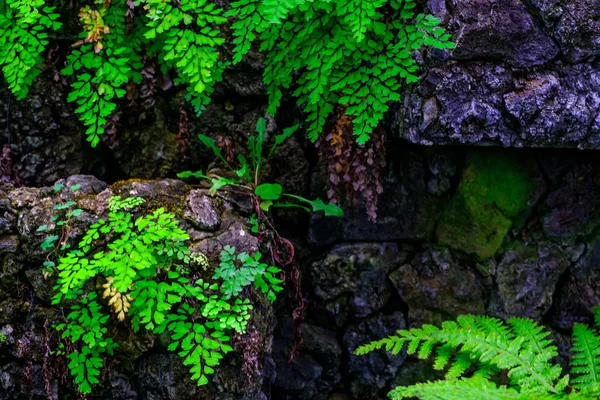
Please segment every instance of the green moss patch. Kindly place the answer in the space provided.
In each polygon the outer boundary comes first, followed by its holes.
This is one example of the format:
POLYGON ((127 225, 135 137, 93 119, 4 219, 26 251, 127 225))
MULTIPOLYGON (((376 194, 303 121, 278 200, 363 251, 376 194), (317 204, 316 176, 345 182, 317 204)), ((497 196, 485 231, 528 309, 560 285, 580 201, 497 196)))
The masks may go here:
POLYGON ((473 254, 482 260, 492 257, 501 246, 508 231, 516 220, 520 219, 532 205, 532 193, 536 186, 535 179, 537 168, 534 162, 524 157, 519 157, 513 152, 505 150, 477 150, 468 155, 466 165, 456 193, 451 200, 441 219, 436 233, 439 244, 473 254))

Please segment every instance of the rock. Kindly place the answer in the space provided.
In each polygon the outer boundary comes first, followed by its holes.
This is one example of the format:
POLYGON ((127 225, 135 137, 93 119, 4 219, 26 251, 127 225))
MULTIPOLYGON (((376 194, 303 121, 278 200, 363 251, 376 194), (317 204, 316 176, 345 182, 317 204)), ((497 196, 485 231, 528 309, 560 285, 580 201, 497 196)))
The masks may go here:
POLYGON ((3 259, 0 255, 0 286, 1 290, 0 294, 0 298, 4 299, 5 295, 17 296, 22 285, 20 273, 23 267, 23 264, 15 259, 14 254, 8 254, 3 259))
POLYGON ((436 236, 439 244, 475 255, 480 261, 493 257, 502 244, 506 235, 514 222, 519 223, 525 220, 544 191, 545 183, 534 161, 526 155, 502 151, 483 150, 469 153, 459 186, 442 217, 436 231, 436 236))
POLYGON ((600 242, 597 238, 589 247, 588 251, 578 259, 571 269, 568 277, 561 279, 558 284, 556 299, 553 305, 551 314, 552 325, 558 329, 570 331, 575 323, 584 323, 591 324, 594 316, 593 307, 600 305, 600 242))
POLYGON ((50 184, 63 177, 79 173, 89 162, 98 157, 98 152, 85 155, 80 134, 84 131, 66 100, 67 96, 67 88, 51 79, 48 71, 34 80, 29 94, 23 101, 16 101, 13 95, 9 94, 5 84, 0 90, 0 125, 9 128, 0 133, 1 143, 10 143, 16 171, 25 184, 42 186, 50 184))
MULTIPOLYGON (((139 114, 134 112, 128 115, 134 118, 139 115, 139 120, 131 124, 123 120, 118 126, 117 137, 113 139, 105 135, 103 140, 112 152, 120 169, 125 176, 143 179, 151 179, 161 177, 172 176, 177 172, 184 169, 183 156, 178 148, 177 131, 167 126, 167 119, 164 113, 168 111, 168 106, 161 98, 153 111, 156 115, 151 112, 147 112, 139 114)), ((178 110, 173 106, 173 114, 178 115, 178 110)))
POLYGON ((15 253, 17 250, 19 246, 19 241, 18 237, 13 235, 14 236, 0 236, 0 257, 8 253, 15 253))
POLYGON ((403 300, 408 306, 408 319, 411 325, 424 323, 437 324, 447 319, 451 319, 463 314, 482 314, 484 310, 484 296, 483 283, 473 271, 464 266, 463 262, 454 259, 448 249, 442 251, 436 250, 426 250, 418 255, 409 263, 405 263, 391 273, 389 278, 403 300))
POLYGON ((471 144, 487 145, 492 144, 507 147, 567 147, 583 149, 595 149, 600 147, 600 123, 598 111, 600 104, 600 71, 597 65, 591 64, 572 65, 558 61, 525 71, 514 70, 504 64, 477 61, 469 63, 450 62, 441 66, 430 69, 415 88, 408 88, 404 96, 404 107, 398 107, 392 122, 400 137, 414 143, 426 145, 471 144), (437 112, 433 115, 427 110, 432 102, 435 98, 437 112))
POLYGON ((580 0, 575 2, 566 0, 527 0, 534 12, 540 16, 545 24, 547 29, 552 32, 562 51, 571 62, 579 62, 591 57, 600 55, 600 6, 596 0, 580 0))
POLYGON ((106 183, 91 175, 73 175, 65 179, 61 179, 56 182, 55 185, 61 184, 65 185, 64 192, 68 193, 68 194, 72 192, 70 188, 78 185, 79 187, 75 192, 76 196, 94 195, 100 193, 108 187, 106 183))
POLYGON ((335 246, 325 257, 311 265, 310 272, 316 297, 324 303, 332 321, 341 326, 350 317, 361 318, 368 316, 381 309, 392 295, 391 286, 387 280, 387 276, 393 265, 399 261, 400 254, 397 245, 393 243, 363 243, 361 244, 345 244, 335 246))
POLYGON ((539 319, 550 309, 556 286, 560 278, 570 265, 571 261, 566 252, 557 245, 552 243, 541 243, 536 247, 530 247, 518 244, 516 248, 507 250, 502 257, 502 261, 498 264, 495 277, 498 287, 500 298, 503 304, 504 313, 503 317, 521 317, 539 319))
POLYGON ((497 0, 485 1, 471 0, 463 1, 452 0, 449 5, 453 10, 453 19, 452 23, 457 25, 457 34, 453 39, 457 45, 452 54, 453 58, 464 60, 474 60, 491 59, 506 62, 517 67, 529 67, 546 63, 556 57, 559 51, 553 41, 537 26, 526 8, 519 0, 497 0))
POLYGON ((549 237, 566 240, 572 239, 578 235, 587 233, 598 222, 600 215, 600 167, 595 163, 584 162, 576 164, 565 173, 557 188, 549 194, 545 202, 547 210, 543 218, 543 230, 549 237))
POLYGON ((307 323, 302 323, 302 342, 297 355, 293 360, 289 362, 289 350, 293 340, 294 329, 290 319, 286 318, 274 344, 273 356, 277 366, 277 378, 274 383, 273 394, 275 398, 283 400, 289 399, 308 400, 323 400, 328 399, 328 395, 331 391, 341 380, 340 372, 342 357, 342 350, 339 346, 335 332, 307 323))
POLYGON ((217 230, 221 222, 219 214, 215 208, 215 203, 213 199, 200 190, 191 191, 186 200, 186 208, 184 211, 184 217, 190 221, 195 227, 201 230, 213 231, 217 230))
POLYGON ((344 345, 349 355, 348 370, 350 377, 350 391, 355 399, 367 400, 384 399, 386 393, 391 389, 389 385, 391 380, 401 368, 406 356, 404 350, 396 356, 382 349, 375 351, 363 356, 353 355, 354 350, 359 346, 394 334, 397 330, 406 328, 404 315, 398 311, 390 315, 376 315, 362 321, 357 325, 350 326, 344 335, 344 345))

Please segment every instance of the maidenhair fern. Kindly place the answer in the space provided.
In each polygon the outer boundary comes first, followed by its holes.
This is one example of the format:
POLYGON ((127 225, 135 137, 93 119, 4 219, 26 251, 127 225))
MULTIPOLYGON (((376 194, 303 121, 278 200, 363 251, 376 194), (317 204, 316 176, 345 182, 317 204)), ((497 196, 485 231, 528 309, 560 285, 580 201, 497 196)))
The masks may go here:
POLYGON ((126 95, 125 85, 129 82, 139 83, 142 79, 139 71, 143 66, 137 50, 139 39, 126 33, 126 13, 128 8, 125 0, 116 1, 103 3, 99 10, 92 9, 88 6, 82 9, 79 15, 84 27, 80 41, 75 44, 80 46, 72 51, 68 58, 68 64, 62 71, 63 75, 75 77, 68 100, 77 104, 75 111, 86 127, 86 138, 94 148, 100 141, 100 135, 104 133, 109 116, 115 112, 118 100, 126 95))
POLYGON ((430 325, 408 330, 399 330, 398 334, 360 347, 355 352, 358 356, 383 348, 397 355, 403 349, 421 359, 433 358, 435 370, 446 370, 446 380, 397 387, 388 394, 392 400, 415 397, 426 400, 535 399, 592 399, 600 397, 600 324, 594 329, 581 324, 576 324, 573 331, 574 343, 572 348, 571 373, 573 377, 563 373, 561 366, 553 361, 558 355, 557 348, 548 337, 550 333, 533 321, 526 319, 514 318, 504 322, 496 318, 465 315, 458 317, 457 321, 445 321, 440 328, 430 325), (501 371, 505 371, 510 381, 510 387, 498 385, 491 379, 501 371))
POLYGON ((294 93, 307 114, 308 134, 311 140, 316 140, 336 104, 346 106, 346 114, 353 118, 354 132, 359 143, 365 143, 387 110, 391 101, 399 101, 402 82, 414 82, 419 78, 416 74, 418 67, 411 55, 425 45, 443 49, 453 47, 438 20, 432 16, 415 13, 416 0, 346 0, 333 2, 326 0, 290 0, 283 2, 264 0, 241 0, 233 3, 226 15, 240 18, 232 25, 236 50, 234 62, 240 61, 255 39, 260 40, 260 51, 265 54, 264 80, 270 99, 269 112, 274 115, 280 104, 284 89, 295 88, 294 93))
POLYGON ((207 258, 203 254, 190 252, 186 244, 189 237, 179 226, 173 215, 160 208, 147 215, 135 217, 130 210, 145 202, 140 198, 121 199, 113 196, 109 201, 108 220, 101 219, 91 225, 76 248, 58 260, 58 277, 53 304, 63 307, 71 306, 65 322, 56 326, 62 333, 62 338, 71 343, 67 348, 70 370, 81 393, 90 393, 92 385, 98 382, 104 356, 112 354, 116 344, 108 335, 106 325, 112 311, 120 321, 129 320, 135 332, 144 329, 157 334, 165 333, 171 340, 168 350, 176 351, 190 369, 192 379, 200 385, 205 384, 225 354, 233 350, 230 344, 232 333, 244 334, 253 305, 241 292, 253 284, 258 291, 266 293, 269 300, 274 301, 276 292, 282 291, 279 269, 259 262, 261 254, 235 253, 234 247, 226 246, 221 255, 221 266, 205 281, 194 276, 189 267, 196 263, 205 272, 208 266, 207 258), (103 301, 96 293, 89 281, 101 282, 103 301))
POLYGON ((42 54, 48 44, 48 32, 58 30, 62 24, 57 21, 59 15, 54 13, 55 7, 45 5, 45 0, 6 0, 0 2, 0 65, 9 88, 18 100, 23 99, 28 94, 30 86, 33 80, 40 72, 40 67, 43 62, 42 54))
MULTIPOLYGON (((233 2, 227 10, 216 7, 217 2, 207 0, 99 0, 80 9, 81 37, 74 41, 63 74, 72 77, 70 100, 76 104, 76 112, 85 126, 88 141, 95 147, 117 107, 118 100, 135 91, 135 84, 140 83, 143 62, 156 62, 165 76, 173 76, 172 84, 186 86, 187 98, 199 113, 205 108, 227 65, 240 62, 255 43, 264 56, 264 81, 270 101, 269 112, 274 115, 279 107, 284 91, 291 90, 306 113, 308 136, 315 141, 335 108, 340 105, 352 120, 358 143, 364 143, 383 117, 391 101, 399 101, 402 83, 417 81, 418 65, 411 55, 426 45, 445 50, 453 47, 439 20, 431 16, 416 12, 416 0, 243 0, 233 2), (233 36, 233 50, 224 44, 229 36, 233 36), (230 27, 224 23, 230 18, 230 27)), ((7 0, 8 9, 0 13, 0 62, 10 86, 20 99, 24 97, 31 81, 39 71, 40 56, 48 42, 46 31, 61 27, 52 7, 44 7, 44 0, 7 0)))

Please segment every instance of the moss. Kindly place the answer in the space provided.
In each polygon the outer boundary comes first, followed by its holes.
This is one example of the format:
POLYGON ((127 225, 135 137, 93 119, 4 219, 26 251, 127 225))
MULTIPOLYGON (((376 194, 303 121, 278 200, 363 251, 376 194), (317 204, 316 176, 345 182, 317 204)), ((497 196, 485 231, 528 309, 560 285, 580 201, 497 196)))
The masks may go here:
POLYGON ((504 150, 500 151, 478 151, 469 154, 467 162, 468 168, 464 171, 460 186, 460 190, 467 196, 479 196, 485 203, 494 205, 507 217, 515 217, 526 207, 531 193, 535 186, 531 178, 532 169, 536 167, 531 161, 517 156, 512 152, 504 150))
POLYGON ((140 183, 147 182, 151 181, 146 179, 132 178, 134 179, 130 179, 118 181, 110 185, 110 189, 115 190, 121 189, 123 186, 134 183, 140 183))
POLYGON ((501 245, 506 234, 512 225, 512 221, 506 217, 493 205, 483 202, 479 196, 467 196, 460 193, 452 199, 450 204, 443 216, 437 231, 438 240, 440 244, 476 255, 479 259, 484 260, 493 256, 501 245))
POLYGON ((457 192, 451 200, 440 221, 437 231, 437 239, 440 244, 472 254, 476 255, 479 260, 485 260, 493 257, 502 244, 507 233, 515 221, 521 219, 525 211, 530 208, 531 195, 535 185, 532 177, 536 167, 531 160, 520 157, 511 151, 478 150, 469 154, 457 192))

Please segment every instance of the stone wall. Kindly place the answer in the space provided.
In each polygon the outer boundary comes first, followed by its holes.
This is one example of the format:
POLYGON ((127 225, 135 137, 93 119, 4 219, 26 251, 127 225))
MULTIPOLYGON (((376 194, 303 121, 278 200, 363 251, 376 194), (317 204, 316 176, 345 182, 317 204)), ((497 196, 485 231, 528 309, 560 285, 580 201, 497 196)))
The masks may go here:
MULTIPOLYGON (((403 355, 395 358, 381 352, 358 358, 351 354, 356 345, 393 333, 396 329, 443 321, 464 313, 480 313, 501 317, 519 316, 535 318, 550 327, 564 357, 573 323, 591 321, 591 306, 600 305, 600 116, 600 2, 594 0, 424 0, 420 3, 438 16, 454 35, 458 47, 452 52, 429 50, 415 55, 422 67, 421 82, 406 87, 402 99, 386 116, 388 155, 376 224, 369 221, 364 209, 345 206, 346 217, 336 219, 285 212, 276 216, 279 232, 294 240, 304 291, 309 300, 300 352, 294 361, 288 362, 294 329, 286 306, 277 311, 277 323, 264 326, 266 352, 269 329, 275 329, 271 363, 265 359, 264 397, 276 400, 381 400, 392 386, 435 378, 431 367, 403 355)), ((227 71, 212 103, 200 118, 190 116, 191 148, 185 162, 175 141, 181 107, 186 105, 176 88, 160 93, 154 106, 147 109, 124 108, 116 137, 105 137, 101 146, 92 152, 81 140, 82 129, 65 102, 65 89, 49 69, 35 82, 31 97, 21 103, 9 102, 5 88, 0 88, 0 125, 11 129, 0 133, 3 144, 10 137, 17 171, 28 185, 43 186, 69 175, 86 172, 111 180, 130 177, 163 178, 187 168, 206 168, 213 156, 194 139, 197 132, 242 142, 265 109, 266 97, 260 79, 260 58, 253 53, 248 62, 227 71)), ((42 360, 32 357, 33 384, 23 387, 16 383, 27 365, 15 347, 29 330, 41 338, 48 308, 42 300, 37 249, 25 223, 32 206, 48 195, 47 189, 19 189, 17 198, 24 198, 17 208, 6 192, 0 199, 4 214, 0 218, 0 246, 3 325, 11 342, 0 345, 6 363, 0 378, 0 398, 34 393, 43 398, 42 360)), ((150 351, 116 374, 99 398, 184 399, 197 394, 191 387, 181 386, 174 361, 163 353, 150 351)), ((319 164, 312 144, 297 138, 282 148, 283 157, 275 158, 269 176, 297 194, 323 195, 319 164)), ((277 121, 269 119, 269 128, 290 126, 303 117, 287 98, 277 121)), ((233 235, 234 230, 220 224, 216 232, 233 235)), ((251 393, 262 384, 258 380, 248 387, 251 393)), ((205 232, 203 225, 190 225, 196 232, 205 232)))
POLYGON ((309 303, 300 358, 291 364, 284 363, 286 336, 285 324, 276 337, 274 358, 277 363, 276 399, 383 399, 392 386, 432 379, 438 375, 428 365, 402 355, 395 358, 381 351, 365 357, 353 356, 352 351, 359 345, 392 334, 398 329, 419 326, 424 323, 437 324, 462 314, 484 314, 502 318, 529 317, 546 324, 552 331, 564 357, 573 324, 577 322, 592 323, 592 307, 600 305, 600 161, 596 152, 484 148, 404 147, 392 150, 394 157, 386 171, 378 221, 373 224, 357 209, 340 219, 313 217, 308 238, 309 255, 302 260, 304 286, 307 290, 309 303))

